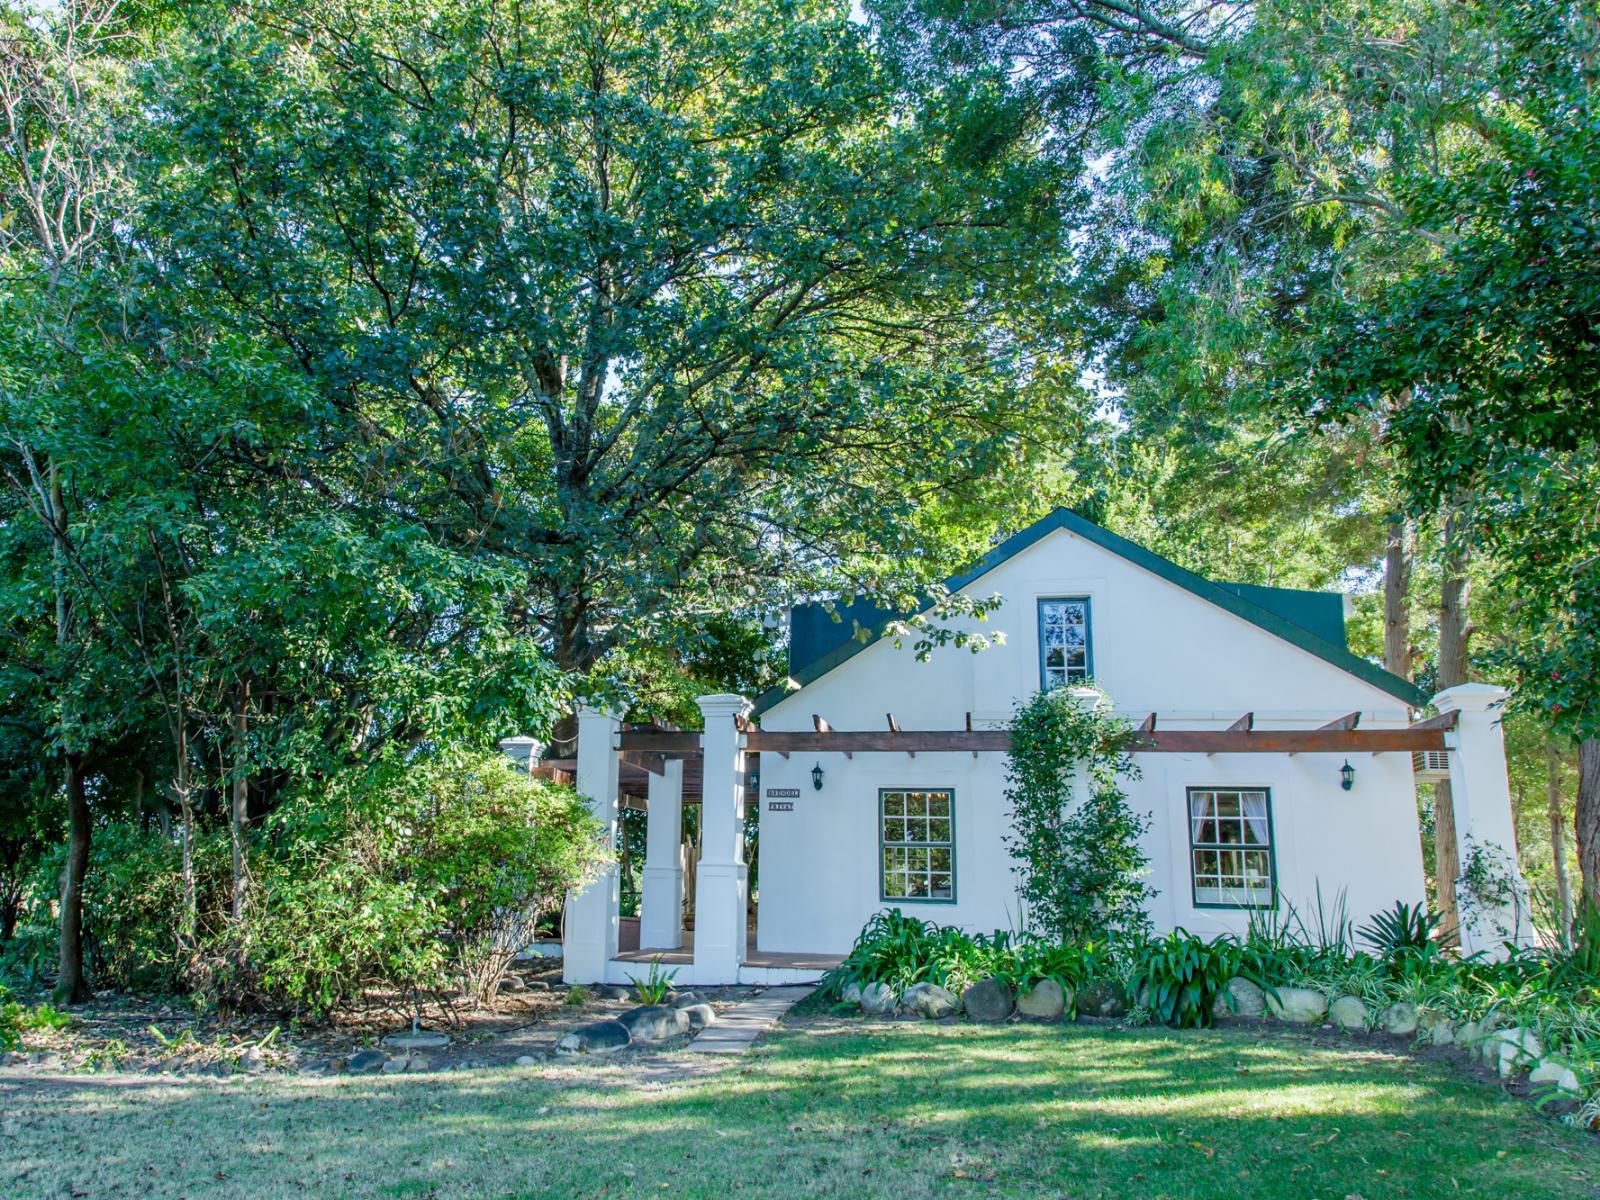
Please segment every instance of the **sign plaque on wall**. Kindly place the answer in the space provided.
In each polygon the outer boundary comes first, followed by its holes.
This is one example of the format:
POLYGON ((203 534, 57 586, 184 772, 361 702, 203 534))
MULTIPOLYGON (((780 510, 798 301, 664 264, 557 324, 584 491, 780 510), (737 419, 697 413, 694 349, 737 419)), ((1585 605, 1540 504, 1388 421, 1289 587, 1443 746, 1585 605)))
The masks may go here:
POLYGON ((794 810, 794 801, 769 801, 768 806, 768 811, 775 812, 790 812, 794 810))
POLYGON ((767 788, 766 795, 769 799, 774 798, 799 799, 801 793, 799 788, 767 788))

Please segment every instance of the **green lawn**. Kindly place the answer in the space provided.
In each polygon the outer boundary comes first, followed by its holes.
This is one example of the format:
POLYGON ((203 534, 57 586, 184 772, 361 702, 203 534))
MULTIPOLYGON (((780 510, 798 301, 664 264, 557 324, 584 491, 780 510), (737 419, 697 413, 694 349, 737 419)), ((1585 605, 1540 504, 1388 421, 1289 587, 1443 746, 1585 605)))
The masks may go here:
POLYGON ((624 1066, 582 1064, 544 1078, 538 1069, 451 1075, 328 1079, 258 1079, 223 1086, 162 1082, 55 1090, 0 1086, 0 1197, 457 1197, 814 1195, 915 1197, 930 1196, 1284 1198, 1489 1197, 1495 1200, 1572 1200, 1600 1195, 1600 1148, 1593 1138, 1540 1119, 1529 1106, 1443 1066, 1347 1046, 1319 1047, 1304 1039, 1263 1040, 1255 1031, 1185 1034, 1083 1027, 985 1027, 907 1023, 877 1030, 827 1022, 786 1031, 761 1052, 716 1074, 642 1081, 624 1066))

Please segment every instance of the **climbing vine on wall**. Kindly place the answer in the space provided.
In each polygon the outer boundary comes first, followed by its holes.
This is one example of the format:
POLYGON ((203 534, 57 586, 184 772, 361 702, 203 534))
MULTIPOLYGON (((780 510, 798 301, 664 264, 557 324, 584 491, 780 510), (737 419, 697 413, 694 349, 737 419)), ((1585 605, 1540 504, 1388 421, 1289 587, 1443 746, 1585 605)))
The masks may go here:
POLYGON ((1068 945, 1148 930, 1147 905, 1154 894, 1144 881, 1149 863, 1138 842, 1150 819, 1133 811, 1120 781, 1137 777, 1137 768, 1123 749, 1132 727, 1094 704, 1098 694, 1086 689, 1061 688, 1037 694, 1019 707, 1011 726, 1007 798, 1012 812, 1012 831, 1005 844, 1015 860, 1027 928, 1068 945))

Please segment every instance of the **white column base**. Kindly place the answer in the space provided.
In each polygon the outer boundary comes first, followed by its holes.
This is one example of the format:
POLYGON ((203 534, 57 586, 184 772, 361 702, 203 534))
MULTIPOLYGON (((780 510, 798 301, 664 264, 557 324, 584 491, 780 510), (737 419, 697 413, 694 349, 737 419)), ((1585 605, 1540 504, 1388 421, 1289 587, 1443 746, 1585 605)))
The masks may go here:
POLYGON ((642 871, 640 949, 677 949, 683 945, 682 913, 683 909, 683 871, 675 867, 660 867, 647 865, 642 871))
POLYGON ((563 948, 563 982, 590 984, 605 980, 609 963, 618 953, 620 897, 620 875, 614 865, 582 891, 569 895, 565 913, 563 948))
POLYGON ((747 869, 743 863, 709 863, 703 860, 698 865, 694 951, 695 978, 701 983, 738 983, 740 968, 744 961, 747 941, 746 910, 747 869))

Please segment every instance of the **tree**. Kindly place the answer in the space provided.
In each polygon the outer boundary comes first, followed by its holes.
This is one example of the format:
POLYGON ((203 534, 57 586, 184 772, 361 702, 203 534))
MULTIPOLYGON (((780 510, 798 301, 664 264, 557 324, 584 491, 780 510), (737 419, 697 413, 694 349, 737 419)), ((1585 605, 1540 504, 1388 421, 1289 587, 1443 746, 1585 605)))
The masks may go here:
POLYGON ((1074 341, 1043 322, 1059 300, 1068 172, 1031 150, 1044 130, 1029 114, 963 91, 915 94, 881 60, 841 5, 795 0, 736 6, 644 0, 599 11, 585 4, 294 3, 246 11, 203 5, 189 46, 162 69, 151 101, 149 217, 188 322, 246 337, 301 371, 318 406, 304 446, 232 445, 241 467, 294 478, 357 512, 397 512, 458 552, 522 571, 521 615, 562 668, 586 674, 620 646, 675 636, 689 614, 780 602, 809 589, 907 596, 983 546, 996 508, 1025 520, 1060 494, 1039 491, 1035 468, 1071 440, 1074 341))

